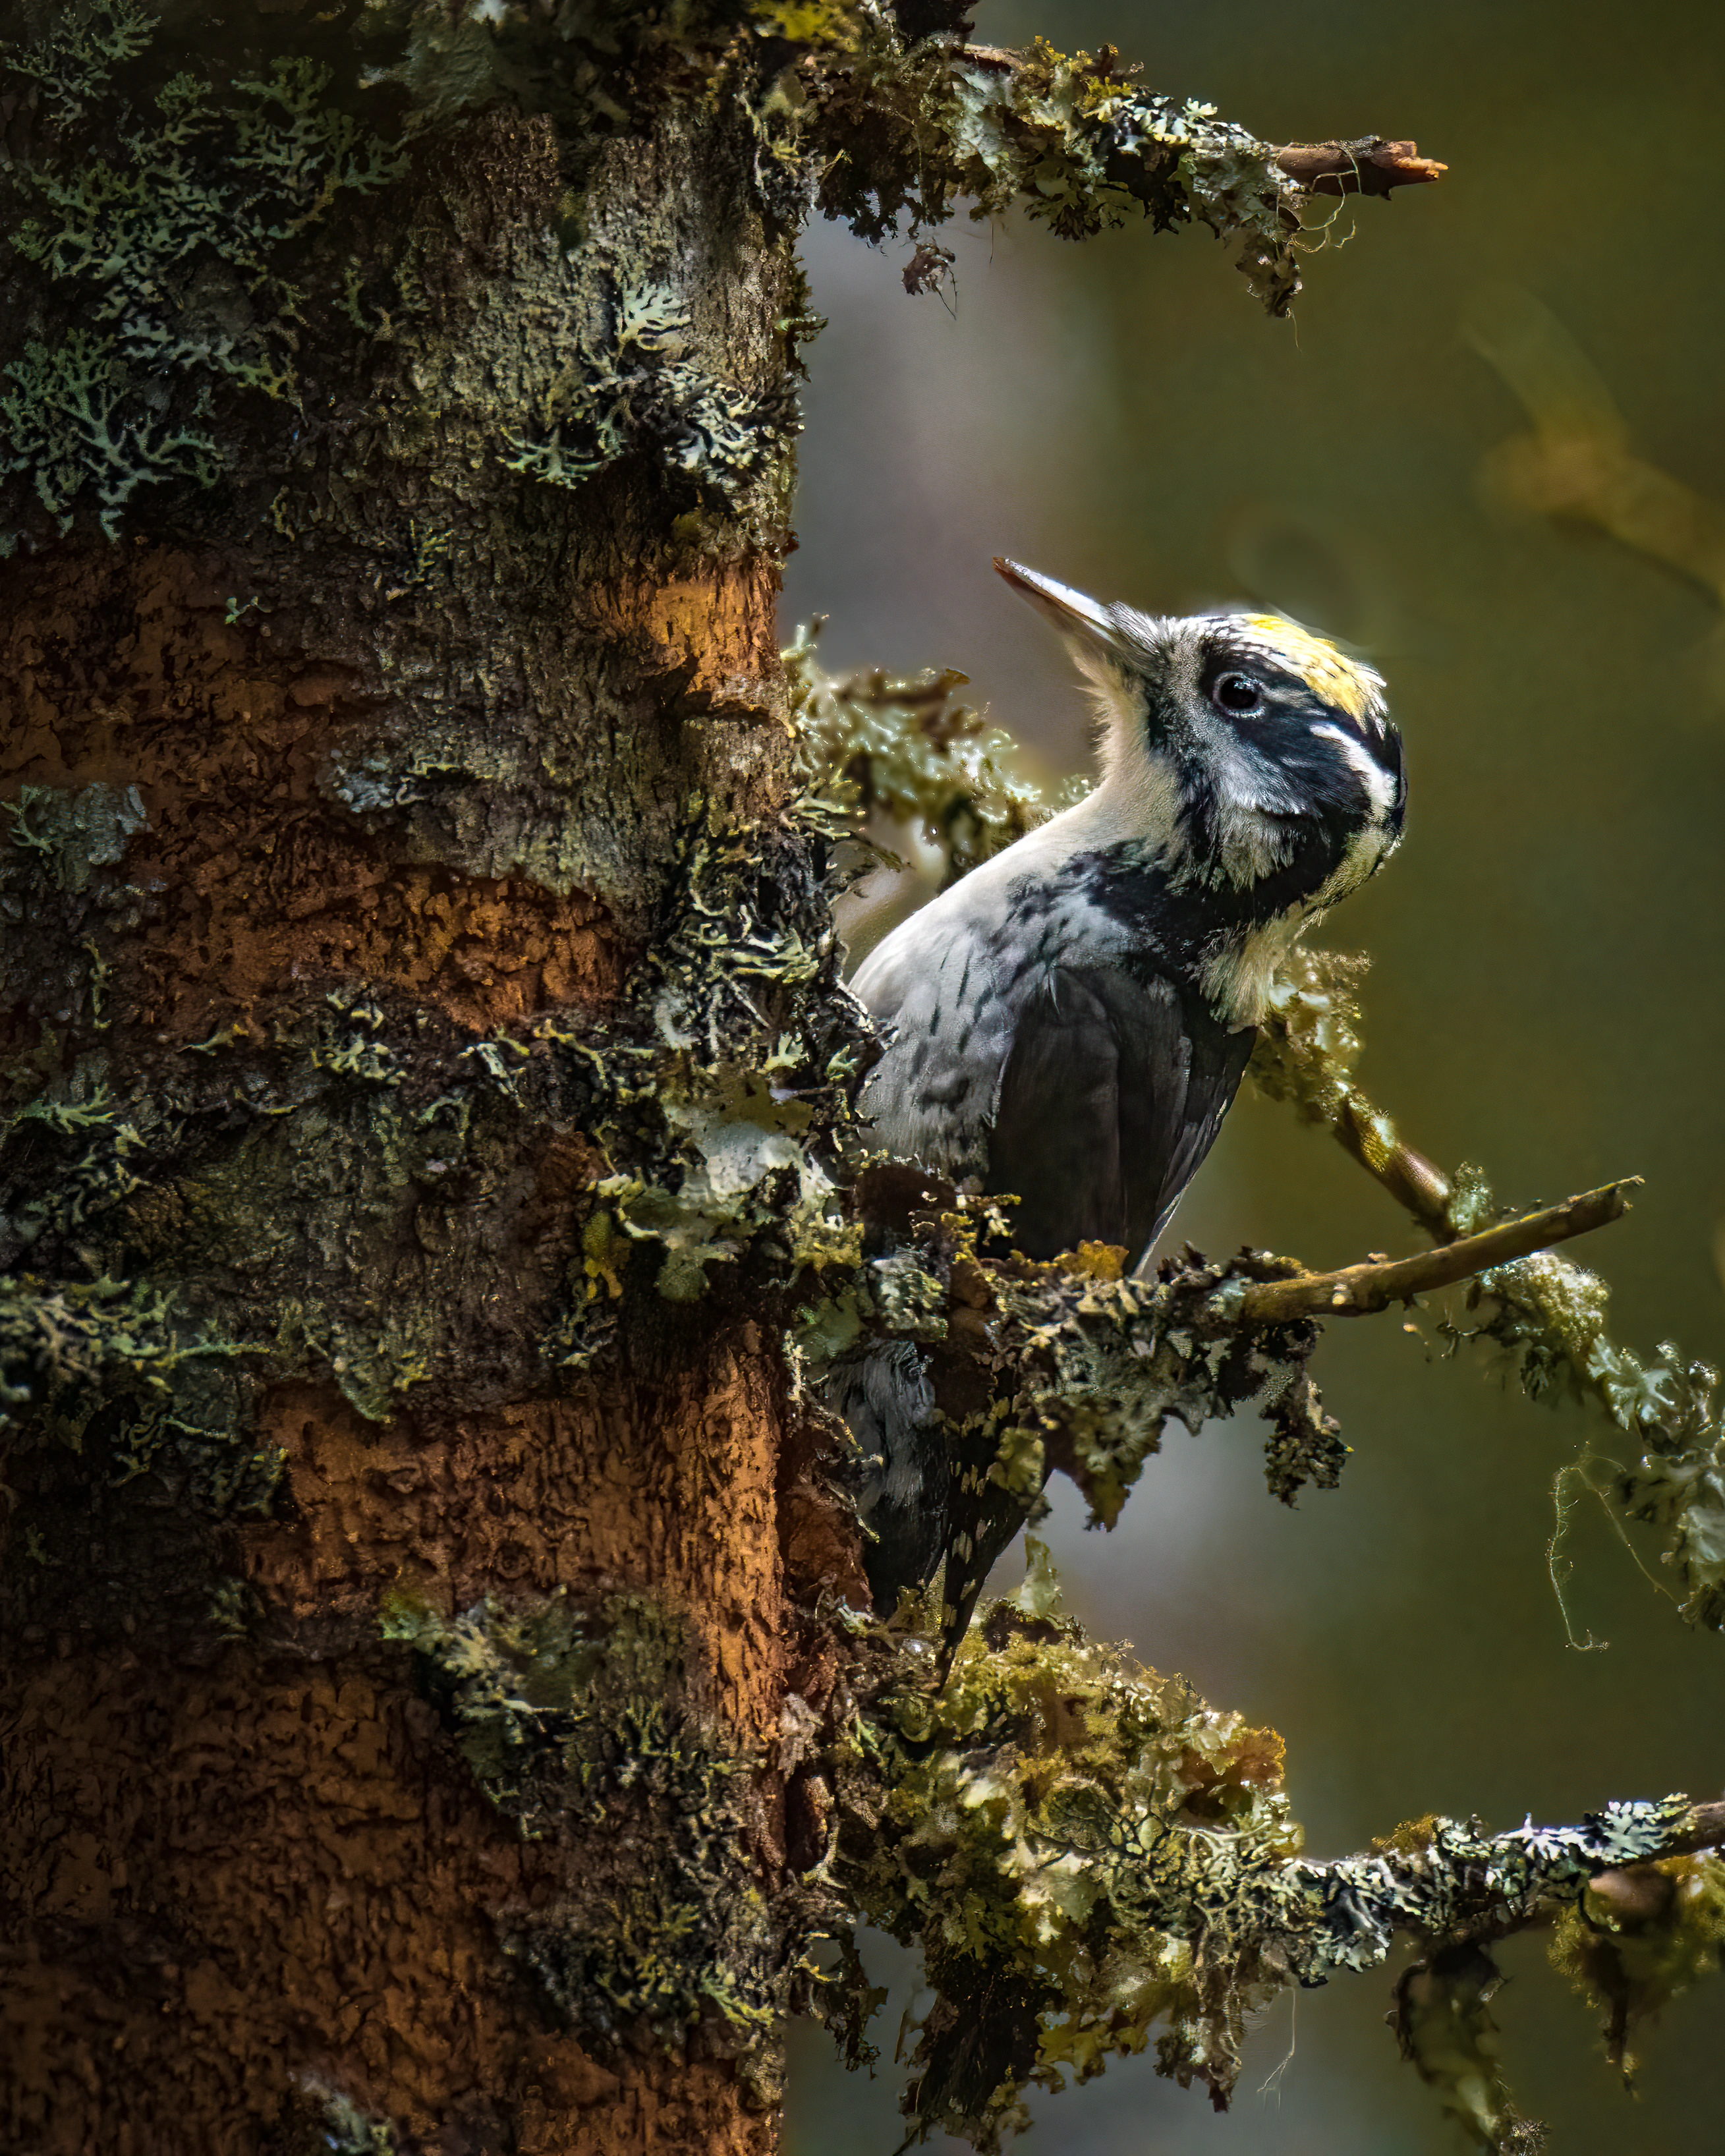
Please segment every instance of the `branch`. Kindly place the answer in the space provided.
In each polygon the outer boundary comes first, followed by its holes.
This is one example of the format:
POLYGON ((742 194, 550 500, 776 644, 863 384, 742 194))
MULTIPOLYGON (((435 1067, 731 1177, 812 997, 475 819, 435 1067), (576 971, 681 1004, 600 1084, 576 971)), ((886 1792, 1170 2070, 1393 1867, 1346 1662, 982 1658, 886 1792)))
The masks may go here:
MULTIPOLYGON (((1553 1255, 1497 1273, 1481 1296, 1473 1333, 1509 1351, 1524 1388, 1535 1398, 1571 1381, 1628 1440, 1628 1458, 1608 1460, 1609 1486, 1589 1485, 1618 1513, 1662 1528, 1685 1618, 1725 1631, 1725 1423, 1716 1399, 1719 1374, 1710 1364, 1685 1359, 1669 1341, 1648 1361, 1615 1341, 1605 1330, 1609 1291, 1604 1281, 1568 1258, 1553 1255)), ((1466 1167, 1450 1178, 1402 1140, 1391 1118, 1372 1104, 1353 1081, 1362 1045, 1358 990, 1365 961, 1340 954, 1303 952, 1294 954, 1272 989, 1271 1010, 1255 1050, 1251 1073, 1262 1092, 1291 1105, 1303 1119, 1321 1124, 1444 1246, 1493 1225, 1494 1200, 1484 1175, 1466 1167)))
POLYGON ((848 1739, 829 1755, 842 1876, 855 1912, 921 1952, 933 2002, 922 2020, 906 2107, 920 2128, 945 2127, 988 2150, 1020 2119, 1023 2087, 1098 2071, 1110 2055, 1155 2046, 1159 2071, 1207 2083, 1220 2107, 1235 2082, 1247 2030, 1280 1992, 1382 1967, 1400 1933, 1433 1955, 1420 1998, 1403 2000, 1399 2030, 1429 2080, 1445 2081, 1443 2044, 1455 1951, 1490 1981, 1486 1946, 1527 1926, 1562 1919, 1592 1889, 1606 1912, 1633 1917, 1645 1953, 1662 1937, 1683 1980, 1712 1964, 1719 1919, 1706 1901, 1651 1892, 1645 1867, 1725 1842, 1725 1804, 1672 1797, 1607 1804, 1573 1824, 1490 1832, 1481 1822, 1428 1815, 1365 1850, 1331 1861, 1301 1857, 1283 1784, 1279 1738, 1211 1709, 1181 1681, 1135 1666, 1062 1617, 1044 1552, 1033 1544, 1024 1589, 985 1610, 937 1691, 899 1640, 881 1631, 858 1638, 839 1702, 871 1729, 866 1747, 848 1739))
POLYGON ((1326 1864, 1297 1858, 1285 1868, 1290 1892, 1317 1918, 1310 1929, 1294 1926, 1301 1947, 1292 1964, 1304 1982, 1321 1981, 1343 1969, 1370 1968, 1383 1960, 1394 1932, 1413 1932, 1433 1939, 1502 1937, 1572 1902, 1584 1886, 1629 1867, 1718 1846, 1725 1838, 1725 1802, 1695 1803, 1680 1794, 1655 1801, 1613 1802, 1574 1826, 1522 1827, 1495 1835, 1481 1832, 1480 1823, 1432 1818, 1401 1830, 1371 1854, 1326 1864))
POLYGON ((1675 1838, 1667 1854, 1692 1854, 1725 1845, 1725 1800, 1698 1803, 1692 1806, 1688 1829, 1675 1838))
POLYGON ((1640 1187, 1641 1178, 1630 1178, 1467 1236, 1442 1243, 1431 1250, 1399 1260, 1373 1260, 1327 1272, 1252 1285, 1246 1289, 1238 1307, 1240 1318, 1247 1323, 1286 1322, 1303 1317, 1354 1316, 1381 1312, 1394 1301, 1405 1304, 1418 1294, 1440 1289, 1595 1229, 1620 1217, 1628 1208, 1628 1192, 1640 1187))
POLYGON ((1355 193, 1385 198, 1395 187, 1435 182, 1447 170, 1446 164, 1419 156, 1416 144, 1409 141, 1388 141, 1378 136, 1366 136, 1352 141, 1283 145, 1272 151, 1275 165, 1310 192, 1336 196, 1355 193))
MULTIPOLYGON (((1012 206, 1073 239, 1145 216, 1158 231, 1195 219, 1238 245, 1237 262, 1271 313, 1285 316, 1299 289, 1300 212, 1312 192, 1386 194, 1393 187, 1433 182, 1445 169, 1408 143, 1368 135, 1353 141, 1272 146, 1196 101, 1147 90, 1111 46, 1067 56, 1039 39, 1020 51, 928 39, 910 45, 863 35, 854 49, 824 53, 808 76, 821 154, 817 204, 874 242, 903 228, 918 240, 968 199, 973 217, 990 217, 1012 206)), ((911 290, 940 289, 945 267, 940 249, 921 246, 906 279, 911 290)))

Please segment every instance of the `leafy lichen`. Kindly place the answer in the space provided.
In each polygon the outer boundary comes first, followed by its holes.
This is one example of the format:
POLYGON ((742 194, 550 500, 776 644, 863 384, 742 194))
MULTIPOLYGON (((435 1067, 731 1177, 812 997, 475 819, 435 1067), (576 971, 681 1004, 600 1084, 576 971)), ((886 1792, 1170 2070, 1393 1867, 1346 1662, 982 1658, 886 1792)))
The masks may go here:
MULTIPOLYGON (((43 308, 63 318, 58 335, 31 340, 5 371, 0 470, 23 477, 62 533, 89 505, 110 538, 137 489, 176 478, 208 486, 229 461, 211 418, 217 389, 254 389, 280 400, 295 394, 300 294, 288 270, 294 246, 340 196, 377 189, 400 170, 398 156, 331 99, 330 69, 304 56, 278 59, 266 75, 239 75, 222 89, 186 72, 159 88, 147 112, 135 106, 121 65, 145 49, 160 25, 142 10, 110 4, 50 30, 45 41, 0 50, 0 61, 44 86, 48 123, 13 177, 31 212, 8 234, 15 260, 34 270, 43 308)), ((22 529, 15 523, 0 539, 9 552, 22 529)))
POLYGON ((564 369, 530 433, 506 430, 501 456, 505 467, 547 484, 573 487, 632 450, 650 450, 671 473, 689 475, 735 504, 783 460, 789 440, 798 429, 793 377, 785 374, 759 396, 706 373, 696 357, 699 346, 685 304, 670 285, 613 286, 600 331, 574 364, 564 369))
POLYGON ((80 894, 89 886, 93 869, 118 865, 131 838, 149 826, 148 814, 136 785, 117 788, 99 780, 76 790, 25 784, 12 800, 0 804, 0 812, 11 818, 10 842, 18 851, 39 855, 51 869, 56 889, 80 894))
POLYGON ((1303 1858, 1282 1784, 1281 1739, 1207 1707, 1186 1683, 1135 1667, 1060 1615, 1045 1563, 1037 1553, 1020 1595, 987 1607, 940 1686, 928 1662, 874 1635, 858 1656, 859 1720, 834 1738, 833 1771, 845 1820, 833 1871, 859 1915, 921 1949, 934 2001, 922 2015, 905 2107, 921 2131, 944 2128, 988 2150, 1024 2119, 1023 2090, 1099 2073, 1111 2056, 1157 2045, 1158 2070, 1227 2102, 1249 2020, 1284 1988, 1382 1965, 1395 1933, 1489 1939, 1575 1903, 1592 1879, 1680 1845, 1694 1815, 1686 1798, 1609 1806, 1574 1827, 1489 1834, 1480 1823, 1430 1818, 1401 1830, 1367 1855, 1326 1864, 1303 1858))
POLYGON ((802 629, 782 655, 788 679, 791 714, 809 780, 860 839, 874 819, 918 830, 944 852, 951 880, 1024 834, 1082 789, 1069 788, 1052 804, 1015 767, 1011 738, 954 696, 968 678, 954 669, 932 670, 917 677, 894 678, 880 670, 839 680, 825 675, 817 663, 818 624, 802 629))

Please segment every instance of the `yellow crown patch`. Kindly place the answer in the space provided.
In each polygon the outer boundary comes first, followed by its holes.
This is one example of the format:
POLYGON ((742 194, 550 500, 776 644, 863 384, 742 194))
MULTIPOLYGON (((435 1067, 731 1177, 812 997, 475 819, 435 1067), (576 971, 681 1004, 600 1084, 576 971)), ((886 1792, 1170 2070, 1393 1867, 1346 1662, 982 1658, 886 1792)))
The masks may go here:
POLYGON ((1296 671, 1315 693, 1354 719, 1382 716, 1382 679, 1371 670, 1350 662, 1329 642, 1286 618, 1271 613, 1242 617, 1244 628, 1267 652, 1296 671))

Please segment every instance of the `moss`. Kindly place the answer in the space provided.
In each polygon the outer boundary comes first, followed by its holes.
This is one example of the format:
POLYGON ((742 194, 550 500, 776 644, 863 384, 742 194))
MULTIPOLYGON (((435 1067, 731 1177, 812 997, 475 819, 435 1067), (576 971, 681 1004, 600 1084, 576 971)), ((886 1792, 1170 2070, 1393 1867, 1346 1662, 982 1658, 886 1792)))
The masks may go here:
MULTIPOLYGON (((821 1280, 853 1276, 861 1247, 839 1191, 866 1040, 853 1008, 835 993, 841 959, 819 865, 827 839, 791 814, 752 826, 703 812, 679 839, 683 871, 633 1004, 603 1025, 566 1014, 477 1040, 404 997, 339 987, 270 1026, 219 1026, 146 1092, 93 1066, 26 1096, 0 1127, 9 1209, 0 1221, 0 1264, 30 1257, 33 1295, 50 1311, 82 1298, 92 1250, 128 1281, 141 1309, 177 1311, 195 1281, 200 1325, 243 1358, 248 1378, 326 1378, 368 1420, 513 1388, 524 1399, 563 1389, 613 1348, 633 1297, 687 1302, 723 1292, 762 1318, 791 1315, 821 1280), (538 1264, 502 1226, 538 1175, 548 1133, 578 1145, 584 1174, 542 1232, 560 1240, 555 1261, 538 1264), (560 1241, 569 1214, 576 1253, 560 1241)), ((121 1386, 117 1363, 105 1391, 122 1472, 166 1467, 178 1450, 223 1506, 253 1474, 241 1404, 121 1386)), ((10 822, 16 873, 81 891, 139 823, 135 798, 100 788, 21 796, 10 822)), ((18 1379, 16 1407, 75 1437, 84 1413, 18 1379)), ((141 1369, 167 1352, 143 1347, 141 1369)))
MULTIPOLYGON (((835 993, 843 959, 820 870, 821 832, 793 815, 748 828, 710 813, 692 822, 677 840, 677 900, 655 942, 644 992, 645 1024, 614 1026, 591 1038, 563 1033, 554 1045, 594 1089, 583 1129, 603 1148, 609 1171, 593 1184, 601 1210, 587 1224, 578 1276, 581 1314, 624 1292, 623 1265, 632 1246, 651 1245, 656 1262, 641 1275, 665 1300, 684 1303, 706 1295, 720 1267, 782 1296, 826 1274, 853 1271, 860 1257, 860 1231, 844 1217, 839 1187, 855 1149, 855 1096, 869 1042, 855 1007, 835 993)), ((581 1351, 569 1337, 563 1355, 581 1351)))
POLYGON ((514 1609, 488 1601, 449 1621, 400 1595, 384 1610, 384 1635, 413 1647, 427 1689, 442 1706, 471 1768, 493 1802, 531 1840, 603 1829, 606 1856, 558 1906, 503 1919, 503 1941, 585 2041, 601 2049, 645 2038, 679 2045, 698 2023, 720 2047, 734 2052, 768 2033, 782 2010, 795 1970, 747 1855, 751 1783, 759 1763, 737 1756, 720 1734, 665 1703, 686 1693, 688 1643, 685 1626, 644 1599, 617 1596, 584 1613, 562 1597, 514 1609))
POLYGON ((1601 1879, 1560 1919, 1553 1933, 1549 1952, 1554 1966, 1570 1978, 1583 1997, 1604 2015, 1602 2033, 1610 2062, 1632 2083, 1637 2066, 1632 2046, 1640 2030, 1681 1992, 1704 1976, 1717 1974, 1725 1958, 1725 1860, 1714 1854, 1679 1856, 1601 1879))
POLYGON ((960 1635, 988 1570, 1020 1526, 1040 1517, 1047 1475, 1060 1469, 1086 1494, 1093 1523, 1111 1527, 1170 1417, 1193 1430, 1250 1404, 1270 1424, 1266 1472, 1272 1495, 1291 1504, 1302 1486, 1334 1487, 1347 1450, 1306 1369, 1320 1334, 1312 1322, 1242 1327, 1239 1296, 1247 1283, 1285 1276, 1291 1262, 1250 1251, 1217 1265, 1192 1250, 1160 1265, 1153 1280, 1124 1277, 1123 1251, 1091 1244, 1050 1263, 1032 1263, 1010 1252, 1010 1203, 968 1199, 934 1178, 888 1163, 868 1167, 850 1195, 853 1208, 890 1250, 864 1265, 859 1287, 829 1286, 828 1299, 799 1314, 798 1346, 834 1339, 838 1355, 853 1357, 881 1338, 916 1340, 945 1439, 948 1531, 940 1628, 950 1643, 960 1635), (844 1295, 852 1295, 855 1325, 847 1322, 844 1295))
POLYGON ((1021 2090, 1091 2076, 1113 2053, 1143 2050, 1158 2025, 1167 2031, 1163 2066, 1225 2087, 1236 2065, 1245 2015, 1276 1988, 1224 1921, 1198 1955, 1199 1924, 1173 1919, 1157 1895, 1194 1893, 1219 1918, 1224 1897, 1204 1887, 1204 1856, 1225 1845, 1245 1865, 1291 1856, 1299 1843, 1282 1791, 1279 1739, 1205 1707, 1182 1681, 1132 1671, 1052 1612, 1051 1581, 1040 1568, 1021 1597, 987 1610, 937 1695, 907 1681, 884 1690, 870 1708, 890 1793, 870 1827, 847 1824, 837 1869, 859 1913, 920 1950, 934 2000, 921 2018, 906 2107, 921 2127, 959 2132, 983 2148, 1024 2121, 1021 2090))

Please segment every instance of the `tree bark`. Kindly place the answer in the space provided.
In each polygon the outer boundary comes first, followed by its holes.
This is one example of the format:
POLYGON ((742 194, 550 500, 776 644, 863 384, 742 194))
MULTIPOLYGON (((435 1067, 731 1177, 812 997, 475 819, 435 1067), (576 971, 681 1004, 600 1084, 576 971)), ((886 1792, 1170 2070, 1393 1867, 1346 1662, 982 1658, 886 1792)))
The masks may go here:
MULTIPOLYGON (((12 1096, 9 1260, 24 1381, 8 1470, 5 2140, 42 2152, 318 2148, 342 2102, 413 2145, 453 2150, 766 2149, 774 2137, 761 2092, 696 2025, 598 2059, 551 2015, 529 1969, 500 1949, 513 1922, 637 1887, 653 1852, 609 1814, 529 1843, 481 1790, 417 1685, 411 1648, 379 1637, 380 1598, 409 1586, 448 1613, 493 1597, 648 1598, 665 1628, 655 1676, 666 1715, 722 1753, 758 1762, 785 1692, 783 1371, 772 1339, 715 1303, 644 1307, 601 1383, 547 1364, 543 1341, 584 1293, 577 1203, 600 1158, 542 1068, 568 1036, 618 1011, 666 908, 692 799, 732 824, 772 815, 789 783, 773 622, 789 476, 782 439, 750 439, 759 467, 685 477, 665 357, 751 415, 784 402, 798 298, 789 228, 764 214, 743 111, 683 95, 644 125, 573 143, 549 116, 500 108, 425 126, 380 186, 336 198, 269 258, 296 289, 291 391, 203 384, 219 483, 141 488, 112 540, 80 500, 62 534, 23 496, 0 660, 8 846, 3 1050, 12 1096), (545 485, 515 451, 554 438, 558 377, 618 357, 624 311, 649 312, 640 439, 578 485, 545 485), (121 1365, 110 1312, 157 1345, 155 1383, 121 1365), (91 1337, 46 1338, 50 1294, 87 1313, 91 1337)), ((223 86, 273 63, 233 33, 168 23, 141 58, 155 88, 177 59, 223 86)), ((757 1763, 739 1877, 770 1886, 783 1866, 776 1784, 757 1763)), ((14 80, 13 131, 55 172, 53 99, 14 80)), ((234 180, 235 138, 218 126, 198 146, 213 192, 234 180)), ((7 344, 90 287, 43 284, 7 344)), ((148 99, 113 83, 94 112, 145 126, 148 99)), ((315 32, 290 19, 279 44, 305 51, 315 32)), ((328 97, 359 105, 352 63, 328 97)))

